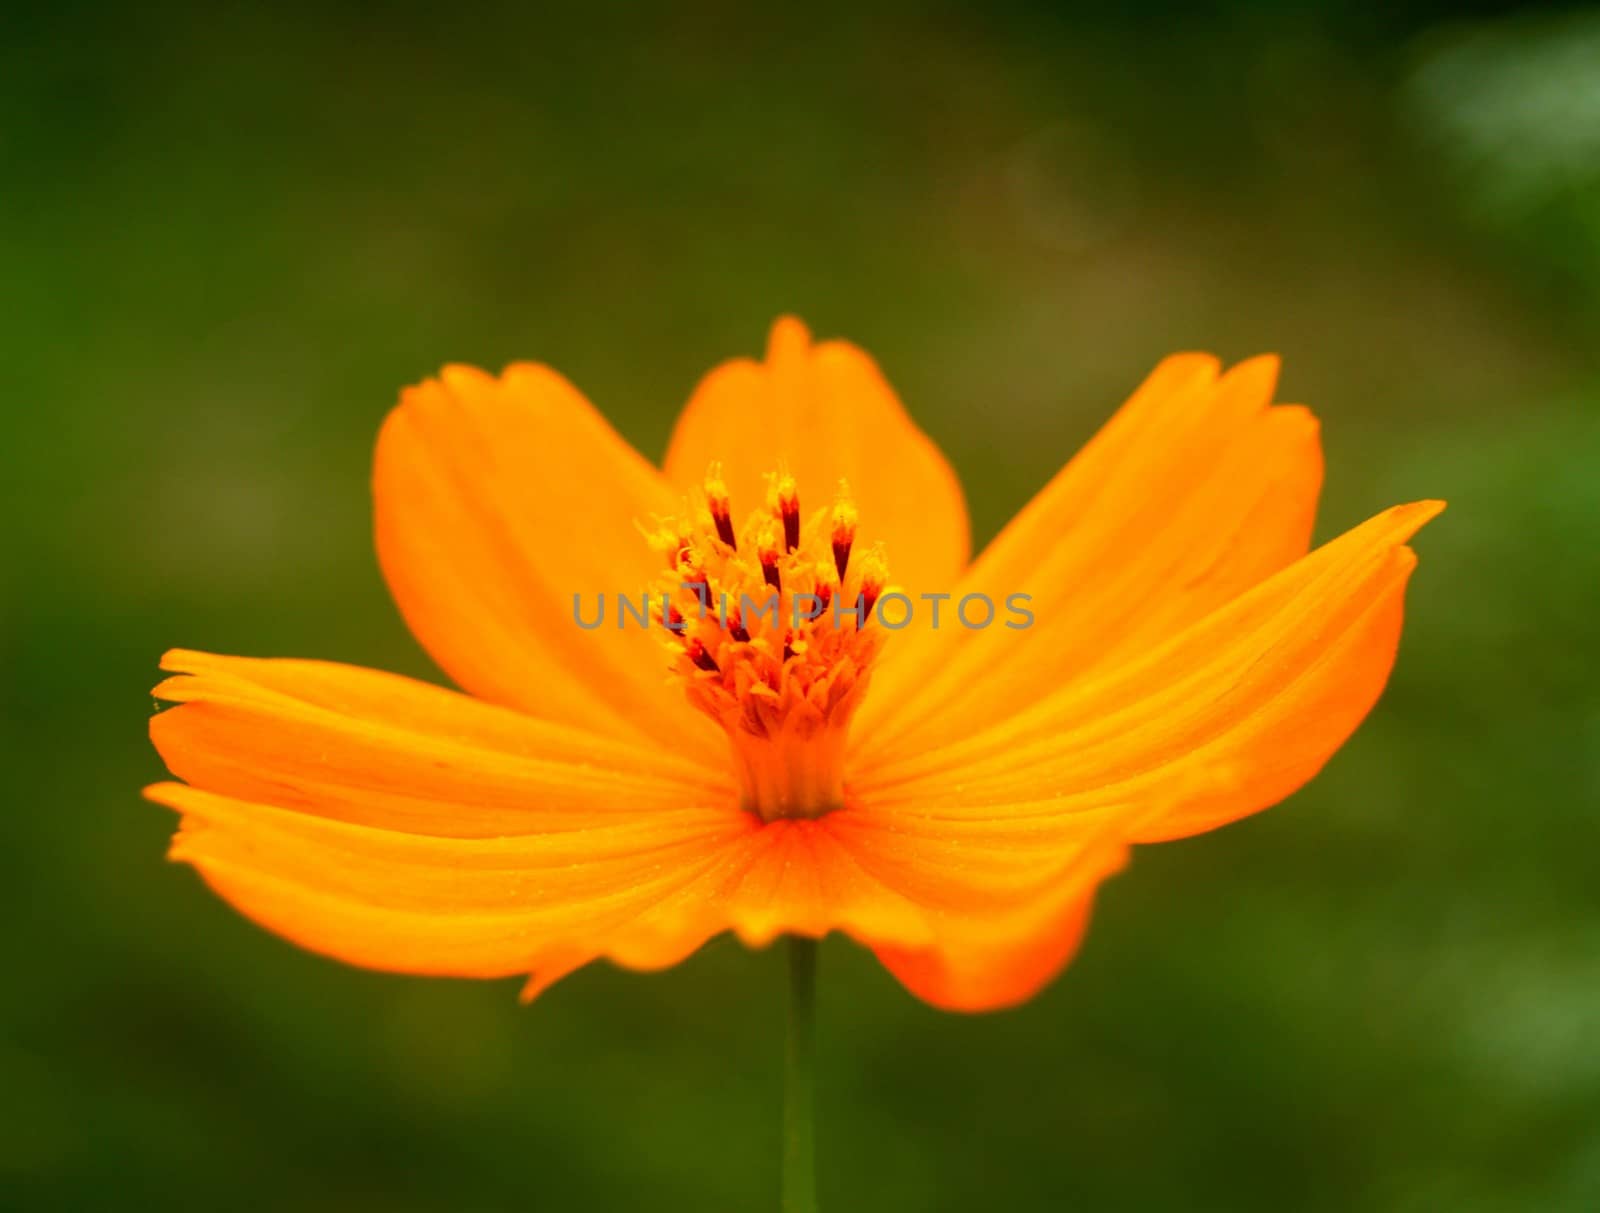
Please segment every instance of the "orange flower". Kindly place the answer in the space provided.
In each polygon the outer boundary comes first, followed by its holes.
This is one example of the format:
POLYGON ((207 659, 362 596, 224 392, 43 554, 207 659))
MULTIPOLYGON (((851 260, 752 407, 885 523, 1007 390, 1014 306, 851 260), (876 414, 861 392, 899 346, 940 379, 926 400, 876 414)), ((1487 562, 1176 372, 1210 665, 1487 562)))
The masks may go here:
POLYGON ((1316 420, 1302 407, 1272 405, 1277 361, 1258 357, 1221 374, 1214 358, 1189 353, 1164 360, 1113 419, 970 565, 967 517, 958 480, 864 352, 782 319, 773 328, 765 360, 726 363, 703 380, 678 423, 662 470, 632 451, 567 381, 545 366, 517 364, 497 378, 460 366, 405 393, 380 434, 374 478, 377 547, 385 575, 414 634, 468 695, 375 671, 318 662, 168 653, 152 737, 175 777, 146 793, 183 814, 172 852, 247 916, 313 950, 371 968, 470 978, 528 974, 528 996, 599 956, 642 970, 672 965, 725 929, 752 945, 839 930, 869 947, 912 992, 940 1007, 980 1011, 1026 1000, 1065 965, 1081 938, 1096 885, 1123 865, 1131 846, 1204 832, 1279 801, 1311 778, 1372 708, 1393 664, 1413 555, 1405 541, 1443 506, 1429 501, 1392 508, 1307 555, 1322 471, 1316 420), (651 619, 592 619, 598 605, 649 591, 651 619))

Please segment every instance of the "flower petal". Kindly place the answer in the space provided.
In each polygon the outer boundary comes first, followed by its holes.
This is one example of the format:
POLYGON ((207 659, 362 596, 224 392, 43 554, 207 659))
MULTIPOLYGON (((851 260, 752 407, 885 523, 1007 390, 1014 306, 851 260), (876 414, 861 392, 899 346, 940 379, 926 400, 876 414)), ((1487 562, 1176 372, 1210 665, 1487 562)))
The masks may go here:
POLYGON ((991 903, 947 904, 935 943, 922 949, 877 944, 879 957, 915 994, 948 1009, 985 1010, 1025 1001, 1067 962, 1083 932, 1095 884, 1119 864, 1126 843, 1159 841, 1203 831, 1275 803, 1310 779, 1361 721, 1380 693, 1393 662, 1401 624, 1404 587, 1416 560, 1404 541, 1443 506, 1428 502, 1392 509, 1329 544, 1144 657, 1085 686, 1068 687, 1011 719, 942 748, 858 776, 851 793, 874 807, 871 817, 837 814, 840 825, 879 831, 861 847, 878 865, 900 853, 899 866, 933 879, 943 868, 971 879, 981 860, 989 869, 976 884, 991 891, 991 903))
POLYGON ((158 784, 146 794, 185 815, 171 855, 198 867, 215 889, 249 916, 307 947, 360 965, 418 973, 489 976, 538 971, 548 977, 593 954, 595 943, 716 863, 724 850, 755 828, 728 780, 707 780, 696 766, 653 745, 596 737, 394 675, 319 662, 252 660, 177 651, 163 661, 176 675, 155 688, 158 696, 178 703, 152 720, 151 735, 173 772, 193 784, 158 784))
POLYGON ((1341 536, 1147 654, 1095 679, 1070 684, 1002 723, 970 730, 960 740, 864 771, 852 785, 861 795, 946 804, 959 817, 1036 812, 1045 818, 1103 800, 1165 799, 1201 771, 1220 772, 1214 787, 1133 832, 1138 841, 1182 836, 1218 825, 1276 802, 1312 777, 1362 720, 1383 689, 1396 654, 1405 586, 1416 559, 1404 542, 1444 507, 1440 502, 1422 502, 1391 509, 1341 536))
POLYGON ((858 749, 864 762, 925 748, 967 729, 967 715, 996 720, 1020 710, 1042 694, 1149 649, 1306 553, 1322 476, 1317 422, 1298 406, 1271 407, 1278 361, 1258 357, 1218 378, 1216 360, 1204 355, 1178 355, 1164 361, 1102 430, 988 547, 956 590, 956 599, 979 593, 995 604, 998 621, 980 630, 963 629, 947 604, 939 630, 908 631, 889 651, 859 726, 858 749), (1028 595, 1034 623, 1019 630, 1004 604, 1016 593, 1028 595), (942 712, 951 697, 960 697, 962 712, 942 712))
POLYGON ((654 745, 595 736, 393 674, 324 662, 226 657, 178 650, 164 656, 163 668, 178 674, 156 687, 154 695, 180 704, 152 719, 151 736, 174 775, 213 792, 382 828, 458 837, 523 835, 597 820, 623 810, 647 812, 696 802, 735 807, 738 795, 727 772, 709 772, 654 745))
POLYGON ((385 575, 412 632, 459 686, 482 698, 609 735, 647 735, 714 762, 724 761, 719 737, 666 683, 658 638, 645 627, 584 630, 575 622, 575 596, 581 595, 590 619, 595 595, 641 594, 660 565, 635 525, 678 510, 682 501, 653 466, 632 450, 566 380, 547 367, 519 363, 497 378, 466 367, 448 367, 439 378, 407 390, 380 435, 374 471, 377 550, 385 575))
POLYGON ((220 795, 170 782, 149 788, 146 796, 184 814, 170 857, 195 865, 218 893, 251 919, 309 949, 361 966, 415 974, 484 977, 571 970, 575 944, 598 938, 695 878, 753 826, 748 815, 706 808, 617 813, 595 826, 513 837, 444 837, 391 830, 220 795))
POLYGON ((804 508, 827 505, 845 479, 859 508, 861 540, 883 542, 894 581, 921 589, 947 590, 965 566, 970 542, 964 498, 956 476, 932 441, 914 424, 873 360, 859 348, 839 340, 813 344, 804 324, 788 316, 773 324, 764 363, 741 358, 718 367, 702 381, 679 419, 664 463, 668 479, 687 491, 700 485, 712 463, 720 463, 736 510, 752 508, 767 499, 763 476, 783 465, 797 477, 804 508))
MULTIPOLYGON (((1041 950, 1030 940, 1019 950, 996 926, 1034 918, 1033 898, 1083 897, 1091 857, 1103 862, 1107 850, 1084 846, 1077 873, 1043 867, 1018 850, 971 843, 958 855, 944 839, 884 825, 871 811, 844 811, 816 821, 759 822, 753 815, 721 808, 610 807, 585 814, 532 805, 521 819, 501 800, 510 791, 502 772, 490 771, 484 782, 486 803, 428 800, 437 820, 427 823, 376 778, 365 791, 337 774, 315 781, 293 762, 294 784, 268 803, 175 783, 154 785, 146 795, 184 814, 170 856, 195 866, 214 890, 249 918, 310 950, 365 967, 424 975, 493 977, 530 973, 524 995, 531 998, 574 969, 602 956, 632 968, 655 969, 679 962, 715 935, 731 929, 753 947, 787 933, 819 936, 838 929, 875 948, 912 991, 936 1004, 970 1010, 1018 1000, 1051 975, 1070 949, 1059 936, 1041 950), (518 832, 490 835, 484 828, 498 819, 518 832)), ((201 697, 158 718, 193 721, 201 697)), ((1072 829, 1106 831, 1106 818, 1087 815, 1072 829)), ((439 796, 447 787, 434 781, 420 791, 439 796)), ((435 761, 426 750, 417 758, 419 771, 435 761)))
POLYGON ((978 1012, 1006 1009, 1028 1001, 1056 976, 1074 956, 1087 931, 1094 894, 1070 887, 1065 893, 1022 915, 1011 915, 999 920, 960 921, 948 924, 940 947, 920 950, 885 947, 874 949, 881 963, 914 995, 938 1008, 949 1011, 978 1012))
POLYGON ((986 1011, 1013 1006, 1030 998, 1065 966, 1081 942, 1096 887, 1124 865, 1127 849, 1121 837, 1128 823, 1145 810, 1134 804, 1101 804, 1043 821, 1025 816, 974 821, 946 815, 935 800, 915 806, 886 802, 864 812, 839 814, 835 829, 848 842, 862 867, 907 891, 937 925, 930 944, 906 947, 882 937, 858 936, 914 995, 945 1010, 986 1011))
MULTIPOLYGON (((816 820, 780 820, 758 827, 725 850, 722 859, 615 931, 595 952, 634 968, 653 969, 676 963, 713 935, 731 929, 749 946, 763 946, 784 933, 816 937, 837 930, 874 949, 913 992, 936 1005, 971 1011, 1020 1002, 1059 969, 1075 945, 1064 927, 1042 944, 1029 932, 1044 912, 1061 927, 1063 902, 1084 903, 1098 880, 1117 868, 1126 849, 1117 826, 1146 805, 1103 806, 1040 828, 1036 822, 955 824, 888 813, 862 802, 816 820)), ((537 974, 527 990, 530 997, 548 983, 537 974)))
MULTIPOLYGON (((625 966, 650 970, 677 963, 714 935, 731 929, 749 946, 763 947, 785 933, 817 937, 839 929, 861 940, 884 940, 905 948, 930 947, 937 938, 937 927, 924 907, 890 882, 863 868, 832 825, 846 814, 838 813, 819 820, 779 820, 765 824, 745 813, 752 828, 713 865, 613 933, 596 951, 625 966)), ((529 996, 545 985, 536 975, 529 996)))

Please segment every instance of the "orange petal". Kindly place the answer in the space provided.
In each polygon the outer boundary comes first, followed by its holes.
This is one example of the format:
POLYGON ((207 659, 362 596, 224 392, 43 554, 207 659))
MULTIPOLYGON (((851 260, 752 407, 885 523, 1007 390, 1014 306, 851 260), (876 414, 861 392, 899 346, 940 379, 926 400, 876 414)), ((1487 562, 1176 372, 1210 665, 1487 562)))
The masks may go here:
MULTIPOLYGON (((750 946, 762 946, 783 933, 815 937, 838 930, 875 950, 913 992, 936 1005, 969 1011, 1021 1002, 1059 969, 1076 944, 1076 931, 1062 916, 1069 911, 1078 918, 1096 882, 1119 866, 1125 847, 1116 827, 1143 806, 1104 807, 1049 825, 1045 832, 1026 820, 991 831, 985 826, 899 816, 862 802, 816 820, 779 820, 757 828, 726 849, 722 859, 618 929, 596 951, 632 968, 653 969, 676 963, 717 932, 730 929, 750 946), (1042 913, 1056 929, 1042 944, 1036 934, 1042 913)), ((548 983, 537 974, 528 991, 530 997, 548 983)))
POLYGON ((978 631, 961 628, 947 603, 939 631, 910 632, 890 650, 858 729, 858 747, 865 762, 926 747, 969 728, 959 713, 940 715, 943 704, 956 695, 972 715, 1000 719, 1066 682, 1143 652, 1306 553, 1322 476, 1317 422, 1298 406, 1271 407, 1278 361, 1255 358, 1218 377, 1214 358, 1190 354, 1166 359, 1106 426, 1033 500, 986 550, 957 588, 955 597, 983 593, 996 605, 999 621, 978 631), (1007 598, 1026 593, 1035 622, 1024 630, 1008 628, 1007 598))
MULTIPOLYGON (((157 784, 145 794, 185 815, 170 856, 194 865, 220 895, 257 922, 307 948, 364 967, 418 974, 481 977, 566 971, 592 954, 584 947, 695 879, 753 824, 747 814, 702 808, 615 813, 589 827, 510 837, 448 837, 396 831, 228 797, 179 784, 157 784)), ((454 811, 469 815, 475 806, 464 802, 454 811)))
POLYGON ((253 660, 178 651, 163 662, 175 672, 155 693, 178 704, 152 720, 152 737, 173 771, 196 786, 158 784, 146 794, 185 815, 171 855, 196 866, 220 893, 253 919, 309 948, 361 965, 417 973, 489 976, 536 971, 548 978, 587 958, 609 932, 690 882, 754 827, 728 781, 706 781, 695 766, 652 745, 593 736, 393 675, 318 662, 253 660))
POLYGON ((1002 810, 983 822, 947 815, 936 798, 913 807, 890 799, 863 811, 838 814, 834 829, 848 842, 859 863, 924 906, 936 928, 930 943, 907 947, 881 937, 861 937, 885 965, 913 994, 944 1010, 987 1011, 1016 1005, 1030 998, 1065 966, 1082 940, 1095 888, 1125 863, 1124 828, 1143 810, 1135 804, 1100 804, 1042 822, 1024 815, 1007 818, 1002 810))
POLYGON ((154 689, 157 696, 180 704, 153 718, 151 736, 173 773, 192 784, 233 797, 395 830, 463 837, 518 835, 596 821, 619 812, 675 808, 693 802, 736 805, 737 794, 726 772, 711 773, 656 746, 599 737, 392 674, 323 662, 238 658, 175 650, 164 657, 162 667, 177 674, 154 689))
POLYGON ((1067 685, 1004 722, 972 730, 960 740, 861 772, 852 785, 862 794, 914 804, 932 799, 960 817, 1037 812, 1044 819, 1100 802, 1162 801, 1206 770, 1212 773, 1209 790, 1132 832, 1141 841, 1201 831, 1272 804, 1310 779, 1366 715, 1387 680, 1397 648, 1406 582, 1416 559, 1404 542, 1444 507, 1440 502, 1422 502, 1391 509, 1341 536, 1149 653, 1099 677, 1067 685))
POLYGON ((846 816, 838 813, 819 820, 779 820, 761 825, 751 814, 752 830, 724 851, 720 862, 703 870, 694 882, 684 885, 604 940, 603 954, 628 967, 654 969, 678 962, 713 935, 731 929, 749 946, 762 946, 787 933, 816 937, 838 929, 865 941, 886 941, 905 948, 931 947, 938 933, 927 906, 893 882, 863 868, 832 824, 846 816))
POLYGON ((380 435, 374 473, 377 548, 386 579, 413 633, 458 684, 481 698, 611 735, 648 735, 713 762, 724 762, 721 742, 708 722, 683 709, 681 695, 667 687, 658 639, 644 627, 581 629, 574 618, 574 595, 581 595, 591 618, 596 594, 638 596, 658 573, 659 561, 635 526, 681 509, 682 500, 654 467, 632 450, 565 379, 544 366, 518 364, 497 378, 460 366, 405 392, 380 435))
MULTIPOLYGON (((254 921, 304 947, 359 966, 424 975, 486 977, 531 974, 524 993, 531 998, 580 965, 602 956, 641 970, 680 962, 712 936, 731 929, 754 947, 787 933, 817 936, 838 929, 875 948, 913 991, 937 1005, 973 1009, 1021 1000, 1063 963, 1074 939, 1017 949, 996 926, 1036 917, 1031 898, 1082 897, 1092 869, 1076 874, 979 847, 955 863, 944 844, 886 837, 870 812, 845 811, 820 820, 761 823, 751 815, 722 808, 611 808, 588 817, 534 809, 515 825, 526 832, 493 836, 453 821, 478 819, 485 805, 428 801, 438 820, 422 833, 412 812, 397 815, 391 793, 377 788, 363 812, 346 780, 313 785, 297 773, 295 788, 279 800, 326 795, 287 808, 174 783, 154 785, 146 796, 184 814, 170 856, 197 867, 213 890, 254 921)), ((504 776, 491 770, 485 782, 494 801, 504 776)), ((1103 862, 1107 852, 1086 847, 1083 855, 1103 862)), ((167 714, 192 713, 194 702, 167 714)))
POLYGON ((1066 966, 1080 946, 1089 922, 1094 893, 1070 887, 1065 893, 1022 916, 1011 916, 997 923, 987 921, 950 923, 940 947, 922 950, 881 947, 874 949, 880 961, 910 992, 934 1006, 947 1011, 976 1012, 1006 1009, 1028 1001, 1066 966))
POLYGON ((875 808, 849 824, 880 834, 862 845, 878 866, 891 860, 926 879, 961 877, 976 884, 969 904, 947 904, 936 943, 920 949, 878 945, 879 957, 914 993, 949 1009, 982 1010, 1024 1001, 1066 963, 1083 932, 1094 884, 1120 862, 1119 842, 1152 842, 1206 830, 1275 803, 1311 778, 1367 714, 1387 679, 1398 643, 1405 585, 1416 559, 1404 542, 1443 506, 1427 502, 1392 509, 1332 542, 1143 657, 1086 684, 1060 690, 1019 715, 947 746, 857 776, 852 793, 875 808), (1051 874, 1051 865, 1077 865, 1075 880, 1051 874))
POLYGON ((837 340, 813 344, 805 326, 793 318, 781 318, 772 327, 765 362, 740 359, 721 365, 701 382, 677 423, 665 461, 667 477, 686 491, 700 484, 712 463, 720 463, 736 514, 765 500, 764 474, 785 465, 798 481, 804 510, 830 503, 841 479, 847 480, 859 511, 859 534, 864 541, 883 541, 895 582, 921 589, 948 590, 964 567, 970 550, 967 514, 959 482, 937 447, 912 421, 871 357, 855 346, 837 340))

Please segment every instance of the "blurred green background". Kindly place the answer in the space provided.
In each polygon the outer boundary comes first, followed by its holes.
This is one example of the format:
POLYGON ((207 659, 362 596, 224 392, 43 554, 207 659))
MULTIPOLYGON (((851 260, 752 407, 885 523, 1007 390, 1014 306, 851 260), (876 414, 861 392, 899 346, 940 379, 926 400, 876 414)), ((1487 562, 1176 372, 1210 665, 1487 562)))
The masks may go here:
POLYGON ((782 959, 722 941, 662 976, 591 967, 524 1009, 512 983, 450 983, 361 973, 302 953, 242 920, 161 856, 172 819, 136 794, 162 771, 143 733, 164 648, 332 658, 437 678, 389 603, 371 552, 367 475, 374 432, 399 388, 446 362, 539 358, 562 368, 652 456, 698 375, 724 356, 756 352, 780 309, 869 348, 961 472, 984 540, 1074 451, 1160 356, 1179 347, 1286 356, 1283 394, 1322 415, 1329 463, 1323 537, 1395 501, 1444 495, 1453 508, 1424 535, 1401 659, 1386 700, 1322 778, 1281 808, 1204 839, 1145 851, 1106 891, 1085 949, 1065 977, 1021 1011, 972 1019, 928 1010, 842 939, 822 952, 821 1194, 828 1209, 1586 1210, 1600 1208, 1600 640, 1600 365, 1600 9, 1239 3, 1076 11, 1013 2, 978 7, 811 5, 784 18, 721 2, 544 13, 525 7, 13 7, 0 38, 0 277, 6 556, 0 613, 8 800, 0 848, 6 994, 0 1001, 0 1206, 19 1209, 750 1210, 772 1207, 777 1181, 782 959))

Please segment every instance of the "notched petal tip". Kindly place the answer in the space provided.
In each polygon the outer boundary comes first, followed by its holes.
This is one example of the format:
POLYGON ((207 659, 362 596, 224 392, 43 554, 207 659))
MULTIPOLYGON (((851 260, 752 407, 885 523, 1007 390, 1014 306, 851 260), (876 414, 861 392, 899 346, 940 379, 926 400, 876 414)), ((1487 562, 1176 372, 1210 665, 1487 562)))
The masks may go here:
POLYGON ((529 1005, 553 986, 594 959, 599 953, 592 949, 568 951, 542 958, 535 962, 532 970, 527 976, 518 994, 518 1000, 523 1005, 529 1005))
POLYGON ((204 661, 207 656, 204 652, 178 647, 165 650, 158 662, 158 669, 173 673, 192 673, 196 664, 204 661))
POLYGON ((187 673, 180 673, 161 681, 153 687, 150 693, 156 699, 172 704, 183 702, 186 698, 185 689, 193 680, 193 676, 187 673))
POLYGON ((192 698, 192 689, 197 677, 215 658, 203 652, 174 647, 164 652, 158 662, 158 668, 171 676, 160 680, 150 691, 151 697, 165 702, 152 719, 152 723, 173 704, 180 704, 192 698))
POLYGON ((187 785, 169 780, 148 785, 141 789, 140 796, 146 801, 178 813, 180 818, 178 827, 169 839, 164 859, 172 863, 193 863, 187 845, 199 826, 196 820, 186 814, 183 805, 183 797, 192 790, 187 785))

